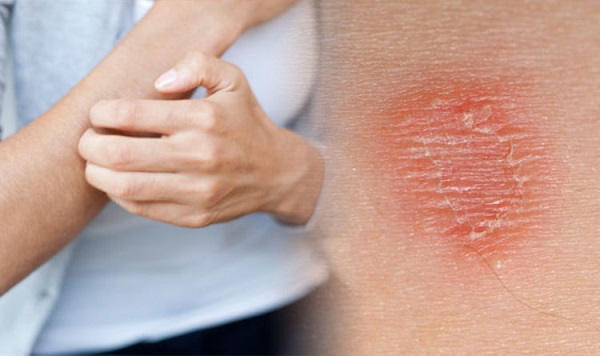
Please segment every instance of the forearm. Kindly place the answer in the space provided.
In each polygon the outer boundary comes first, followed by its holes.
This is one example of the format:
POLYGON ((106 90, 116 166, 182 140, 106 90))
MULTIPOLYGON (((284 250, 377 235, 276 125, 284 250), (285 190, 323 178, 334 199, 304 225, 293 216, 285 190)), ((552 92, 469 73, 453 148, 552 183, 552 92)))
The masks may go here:
POLYGON ((82 133, 89 127, 88 118, 89 109, 100 100, 105 99, 141 97, 159 98, 152 84, 160 73, 171 66, 192 49, 220 55, 235 39, 244 26, 219 19, 219 25, 212 22, 216 17, 212 16, 206 25, 211 27, 211 32, 199 34, 202 21, 202 9, 197 3, 183 2, 177 6, 171 6, 167 3, 159 2, 131 33, 78 85, 58 103, 40 118, 0 145, 0 225, 2 229, 0 236, 0 295, 68 243, 99 211, 107 200, 105 196, 89 186, 84 179, 84 164, 77 152, 77 143, 82 133))

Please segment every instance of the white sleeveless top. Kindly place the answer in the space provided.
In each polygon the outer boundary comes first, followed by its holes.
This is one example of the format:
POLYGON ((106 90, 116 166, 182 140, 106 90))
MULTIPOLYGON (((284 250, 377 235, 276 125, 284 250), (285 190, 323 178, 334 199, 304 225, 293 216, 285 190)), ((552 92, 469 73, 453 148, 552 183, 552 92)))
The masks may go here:
MULTIPOLYGON (((175 227, 132 215, 111 203, 77 239, 73 257, 67 272, 58 302, 36 343, 34 353, 53 354, 96 352, 118 348, 142 341, 154 341, 190 331, 242 319, 280 307, 303 296, 326 278, 325 265, 314 253, 305 237, 305 229, 282 226, 266 214, 254 214, 232 222, 201 229, 188 229, 175 227)), ((314 5, 311 1, 300 1, 292 9, 273 21, 248 31, 223 57, 240 66, 245 72, 258 98, 271 118, 283 126, 295 118, 308 101, 314 79, 317 52, 314 5)), ((150 6, 146 2, 138 2, 138 11, 141 15, 150 6)))

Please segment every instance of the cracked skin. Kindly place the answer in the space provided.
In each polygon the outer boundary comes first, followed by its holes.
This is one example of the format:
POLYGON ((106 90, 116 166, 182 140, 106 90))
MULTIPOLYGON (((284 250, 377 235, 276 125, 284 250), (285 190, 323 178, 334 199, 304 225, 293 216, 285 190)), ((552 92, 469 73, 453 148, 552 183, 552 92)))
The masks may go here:
POLYGON ((446 247, 461 259, 482 259, 493 268, 510 263, 522 250, 543 244, 556 221, 555 213, 561 201, 561 182, 565 176, 556 157, 545 118, 535 114, 527 105, 530 88, 504 79, 501 85, 495 83, 467 82, 453 83, 441 82, 415 86, 429 90, 410 91, 393 100, 393 104, 387 106, 377 124, 371 127, 380 164, 379 172, 387 178, 386 186, 399 207, 392 212, 410 237, 446 247))

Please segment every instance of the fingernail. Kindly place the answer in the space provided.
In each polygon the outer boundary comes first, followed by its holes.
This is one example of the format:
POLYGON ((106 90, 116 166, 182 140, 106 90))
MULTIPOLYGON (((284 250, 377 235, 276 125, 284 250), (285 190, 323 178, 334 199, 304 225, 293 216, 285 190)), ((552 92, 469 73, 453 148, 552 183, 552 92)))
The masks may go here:
POLYGON ((172 69, 166 72, 157 79, 155 83, 155 87, 159 89, 165 89, 173 85, 177 79, 177 75, 176 70, 172 69))

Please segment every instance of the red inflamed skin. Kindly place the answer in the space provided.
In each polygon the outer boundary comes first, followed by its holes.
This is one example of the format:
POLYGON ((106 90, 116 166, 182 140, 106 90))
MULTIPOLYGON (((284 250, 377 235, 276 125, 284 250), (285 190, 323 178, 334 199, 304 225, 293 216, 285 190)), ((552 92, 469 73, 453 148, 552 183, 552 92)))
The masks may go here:
POLYGON ((423 1, 321 1, 322 42, 320 79, 315 98, 318 119, 324 118, 329 137, 326 193, 322 245, 330 261, 334 284, 332 296, 316 314, 330 316, 324 331, 339 329, 333 354, 357 355, 404 354, 494 355, 499 354, 599 354, 600 288, 600 92, 600 2, 544 0, 517 2, 489 1, 423 1))
POLYGON ((378 138, 371 144, 382 186, 386 218, 405 232, 407 244, 435 247, 442 258, 453 258, 454 266, 467 267, 474 263, 482 263, 499 274, 503 268, 522 267, 543 250, 548 237, 559 228, 565 172, 558 157, 559 147, 553 144, 549 120, 529 109, 528 103, 534 90, 533 86, 522 83, 522 79, 500 78, 485 81, 473 79, 452 82, 437 78, 419 82, 385 103, 371 123, 367 137, 378 138))

